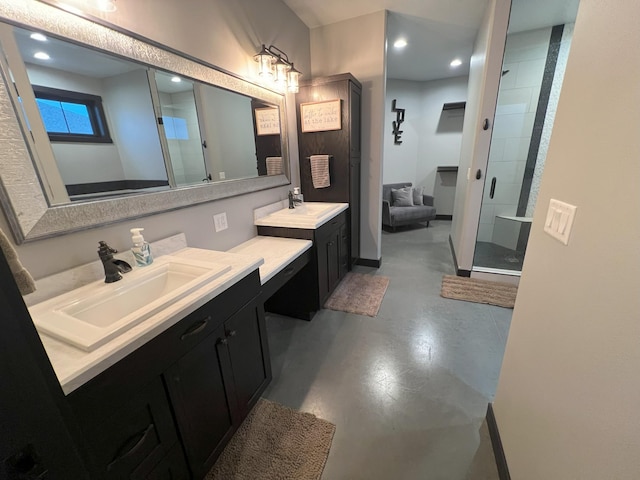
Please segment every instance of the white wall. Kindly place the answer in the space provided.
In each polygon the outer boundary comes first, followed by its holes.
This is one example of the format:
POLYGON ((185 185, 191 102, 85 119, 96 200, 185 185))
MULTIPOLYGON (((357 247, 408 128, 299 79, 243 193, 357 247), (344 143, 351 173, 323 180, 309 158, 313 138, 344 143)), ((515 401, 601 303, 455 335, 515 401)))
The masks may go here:
POLYGON ((640 70, 638 8, 636 0, 581 1, 547 159, 495 401, 494 409, 511 476, 519 480, 565 480, 638 479, 640 470, 640 413, 640 383, 637 376, 640 369, 640 247, 640 107, 640 70), (578 206, 568 247, 543 232, 544 217, 551 197, 578 206))
MULTIPOLYGON (((204 60, 246 78, 254 78, 256 64, 252 58, 262 43, 275 44, 287 53, 305 75, 310 73, 309 28, 280 0, 238 0, 231 2, 220 0, 187 0, 179 2, 159 2, 151 0, 118 3, 118 11, 108 17, 117 25, 204 60)), ((104 240, 117 249, 130 248, 129 227, 145 226, 145 238, 151 241, 184 231, 190 245, 203 248, 225 250, 255 235, 257 231, 253 225, 253 209, 285 198, 290 186, 277 188, 160 214, 45 240, 41 240, 17 246, 17 250, 23 263, 36 278, 95 260, 98 240, 104 240), (224 211, 228 214, 229 229, 217 234, 213 227, 213 215, 224 211)), ((292 134, 289 145, 294 184, 299 184, 297 135, 292 134)), ((296 131, 294 100, 291 95, 287 100, 288 127, 292 133, 296 131)), ((0 215, 0 228, 7 233, 9 228, 5 218, 0 215)))
POLYGON ((105 78, 103 82, 104 90, 103 101, 109 112, 111 133, 113 141, 117 145, 126 179, 135 180, 167 180, 167 175, 148 80, 146 68, 141 69, 105 78))
MULTIPOLYGON (((65 184, 73 184, 123 180, 125 176, 118 150, 115 144, 95 144, 52 142, 51 144, 58 169, 65 184)), ((99 79, 32 64, 25 64, 30 82, 35 85, 96 95, 102 97, 104 93, 102 83, 99 79)), ((109 125, 108 109, 104 108, 109 125)))
POLYGON ((393 183, 409 181, 418 186, 424 186, 426 194, 433 195, 437 179, 436 171, 438 166, 457 166, 459 162, 464 109, 443 111, 442 107, 446 103, 466 101, 468 82, 467 76, 425 82, 421 82, 393 79, 387 79, 385 117, 384 156, 383 183, 393 183), (397 116, 391 109, 393 99, 397 99, 397 108, 405 108, 405 122, 400 126, 403 131, 401 145, 395 145, 392 133, 392 122, 397 116))
POLYGON ((486 166, 488 158, 491 128, 485 131, 481 128, 485 119, 493 119, 501 71, 511 0, 491 0, 488 4, 475 44, 470 64, 469 87, 464 119, 463 133, 451 234, 451 238, 459 269, 471 270, 475 245, 486 166), (477 180, 475 174, 479 168, 482 173, 482 178, 477 180))
POLYGON ((317 28, 311 31, 312 76, 324 76, 350 72, 362 83, 362 123, 361 224, 361 258, 375 260, 381 259, 381 211, 383 138, 384 132, 385 81, 386 75, 385 68, 386 10, 317 28))
POLYGON ((494 230, 495 217, 499 215, 516 216, 523 180, 545 68, 551 33, 551 27, 507 35, 504 56, 503 71, 509 71, 501 77, 489 157, 489 163, 486 174, 480 221, 477 237, 478 241, 491 242, 494 230), (490 184, 493 177, 497 179, 494 198, 490 198, 490 184))

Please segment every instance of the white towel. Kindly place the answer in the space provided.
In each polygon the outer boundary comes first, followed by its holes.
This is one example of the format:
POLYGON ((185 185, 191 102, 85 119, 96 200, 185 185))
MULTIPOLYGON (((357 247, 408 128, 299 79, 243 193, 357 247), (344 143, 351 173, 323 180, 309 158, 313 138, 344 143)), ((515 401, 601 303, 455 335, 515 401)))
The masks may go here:
POLYGON ((267 175, 279 175, 283 173, 283 166, 282 157, 266 157, 267 175))
POLYGON ((311 155, 310 158, 311 173, 313 185, 316 189, 330 187, 329 160, 329 155, 311 155))

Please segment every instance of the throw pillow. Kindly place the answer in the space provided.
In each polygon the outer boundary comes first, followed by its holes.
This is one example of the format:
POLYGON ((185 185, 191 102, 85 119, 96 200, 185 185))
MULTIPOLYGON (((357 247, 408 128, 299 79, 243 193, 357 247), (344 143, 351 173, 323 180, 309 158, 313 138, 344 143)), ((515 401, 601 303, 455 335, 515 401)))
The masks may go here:
POLYGON ((423 205, 423 197, 424 187, 413 187, 413 204, 416 205, 423 205))
POLYGON ((392 205, 397 207, 404 206, 413 206, 413 202, 412 187, 407 187, 400 189, 391 189, 392 205))

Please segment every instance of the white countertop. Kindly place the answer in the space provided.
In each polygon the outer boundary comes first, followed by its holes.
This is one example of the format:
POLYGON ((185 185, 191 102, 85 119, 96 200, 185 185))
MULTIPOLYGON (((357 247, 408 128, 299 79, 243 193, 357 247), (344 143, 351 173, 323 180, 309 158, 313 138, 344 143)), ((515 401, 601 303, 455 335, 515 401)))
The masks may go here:
POLYGON ((306 229, 316 229, 318 228, 348 208, 349 204, 345 203, 313 202, 305 202, 302 208, 291 209, 285 208, 255 219, 253 225, 260 226, 265 226, 306 229), (323 216, 319 216, 310 214, 305 214, 304 205, 307 205, 309 209, 320 207, 326 207, 332 209, 329 213, 323 216))
POLYGON ((70 393, 111 366, 215 297, 236 283, 263 264, 262 255, 249 255, 192 248, 186 248, 171 254, 175 256, 214 263, 230 265, 231 270, 176 302, 102 346, 91 352, 86 352, 42 334, 40 337, 65 395, 70 393))
POLYGON ((296 239, 280 237, 260 236, 256 236, 250 240, 239 245, 229 250, 229 252, 260 257, 264 257, 264 263, 260 268, 261 285, 263 285, 281 271, 289 264, 312 246, 312 241, 308 240, 296 239))

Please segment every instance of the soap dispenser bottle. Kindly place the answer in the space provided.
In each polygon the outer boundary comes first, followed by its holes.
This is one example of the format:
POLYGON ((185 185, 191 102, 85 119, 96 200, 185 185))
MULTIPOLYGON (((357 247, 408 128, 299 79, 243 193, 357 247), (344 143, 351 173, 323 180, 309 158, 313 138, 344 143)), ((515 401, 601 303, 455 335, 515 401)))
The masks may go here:
POLYGON ((149 265, 153 263, 153 259, 149 243, 145 241, 141 233, 145 228, 133 228, 129 231, 132 233, 132 240, 133 244, 132 251, 138 266, 145 266, 149 265))

